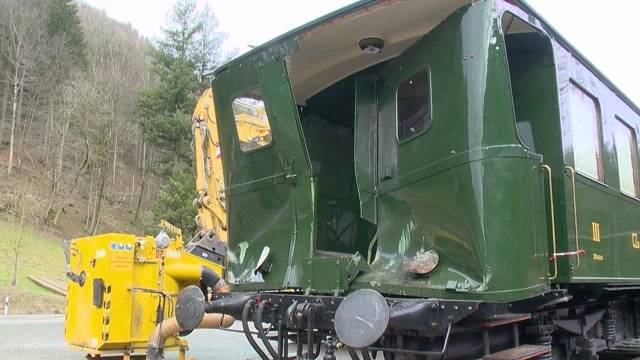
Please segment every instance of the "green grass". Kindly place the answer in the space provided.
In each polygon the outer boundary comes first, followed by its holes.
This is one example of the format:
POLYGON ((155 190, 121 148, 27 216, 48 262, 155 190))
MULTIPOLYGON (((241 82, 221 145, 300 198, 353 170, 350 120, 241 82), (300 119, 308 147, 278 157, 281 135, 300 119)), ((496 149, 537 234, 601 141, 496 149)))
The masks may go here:
POLYGON ((48 236, 32 230, 4 222, 0 222, 0 296, 2 304, 7 293, 12 293, 11 313, 62 312, 64 304, 64 298, 38 286, 26 277, 30 275, 39 276, 44 276, 51 279, 60 280, 65 280, 65 261, 61 240, 48 236), (16 288, 12 289, 11 284, 13 272, 13 264, 11 259, 7 256, 12 254, 10 246, 11 239, 21 239, 20 256, 18 262, 18 274, 16 288))

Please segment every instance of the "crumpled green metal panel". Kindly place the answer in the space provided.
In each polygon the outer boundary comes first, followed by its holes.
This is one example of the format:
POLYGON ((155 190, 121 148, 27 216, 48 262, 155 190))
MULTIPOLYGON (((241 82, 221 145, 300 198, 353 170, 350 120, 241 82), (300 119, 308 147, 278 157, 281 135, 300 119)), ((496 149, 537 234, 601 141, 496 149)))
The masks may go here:
MULTIPOLYGON (((541 158, 518 145, 510 93, 505 51, 500 42, 497 21, 491 2, 476 2, 457 11, 398 58, 390 61, 372 78, 359 79, 356 87, 355 174, 362 218, 378 225, 376 255, 370 269, 360 266, 351 279, 343 273, 352 259, 336 254, 337 266, 329 254, 318 254, 316 243, 320 218, 328 218, 327 210, 318 208, 320 190, 307 153, 307 140, 296 110, 283 63, 276 60, 233 67, 219 74, 215 82, 218 117, 223 126, 221 142, 227 179, 229 211, 229 254, 228 277, 240 290, 302 288, 340 292, 361 287, 372 287, 385 294, 493 300, 511 300, 536 295, 548 289, 545 278, 548 266, 544 206, 543 176, 539 169, 541 158), (235 94, 258 83, 263 85, 273 133, 273 146, 250 153, 240 153, 233 127, 233 118, 228 105, 235 94), (433 125, 427 132, 408 141, 398 142, 396 137, 395 87, 419 69, 428 69, 430 76, 433 107, 433 125), (433 248, 440 254, 440 263, 432 273, 424 275, 413 274, 403 266, 407 260, 433 248), (256 271, 257 261, 268 245, 270 251, 271 272, 256 271), (332 277, 323 278, 322 274, 332 274, 344 268, 332 277)), ((345 206, 331 210, 344 213, 345 206)))
POLYGON ((314 217, 314 189, 306 147, 283 60, 277 58, 262 62, 243 64, 219 74, 214 82, 217 117, 219 121, 220 139, 226 178, 229 231, 229 242, 227 278, 240 289, 268 289, 288 287, 301 287, 304 259, 310 255, 315 235, 312 224, 314 217), (247 152, 240 150, 231 104, 234 97, 255 86, 261 86, 273 135, 272 145, 247 152), (266 260, 271 266, 269 273, 256 271, 259 259, 267 247, 272 250, 266 260))
MULTIPOLYGON (((371 116, 362 116, 363 122, 369 119, 369 125, 359 124, 356 154, 364 154, 356 162, 357 175, 366 174, 375 181, 378 252, 371 271, 358 277, 352 288, 373 288, 383 293, 429 297, 490 300, 511 300, 536 295, 548 289, 545 278, 548 268, 543 178, 540 156, 527 151, 518 143, 510 94, 506 56, 492 2, 477 2, 459 10, 376 74, 376 81, 364 79, 360 82, 357 109, 374 109, 377 123, 371 124, 371 116), (429 71, 432 107, 432 127, 425 133, 403 142, 396 138, 396 89, 400 83, 417 72, 429 71), (435 250, 440 256, 440 263, 433 272, 422 276, 407 270, 406 262, 430 250, 435 250), (370 149, 372 143, 377 147, 377 158, 372 162, 370 149), (376 128, 374 136, 366 130, 376 128)), ((369 184, 358 177, 361 195, 369 184)))
POLYGON ((356 95, 355 102, 356 106, 354 135, 355 139, 354 143, 355 175, 356 179, 360 205, 360 216, 373 224, 377 224, 377 215, 376 196, 377 192, 376 185, 377 172, 376 168, 377 154, 377 134, 378 130, 377 123, 377 109, 375 97, 376 81, 375 75, 358 79, 355 84, 355 91, 356 95))

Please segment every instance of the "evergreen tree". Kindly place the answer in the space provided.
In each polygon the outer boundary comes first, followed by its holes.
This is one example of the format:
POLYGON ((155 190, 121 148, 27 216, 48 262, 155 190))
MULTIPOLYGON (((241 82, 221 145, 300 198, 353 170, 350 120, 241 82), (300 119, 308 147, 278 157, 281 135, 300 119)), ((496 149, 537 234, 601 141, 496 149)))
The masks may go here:
POLYGON ((219 47, 222 36, 214 30, 218 22, 208 8, 198 11, 195 0, 178 0, 175 4, 170 17, 168 26, 163 29, 164 37, 151 49, 152 69, 158 80, 155 86, 140 93, 138 100, 138 110, 141 118, 145 139, 150 143, 157 146, 163 153, 163 161, 167 166, 160 167, 158 175, 168 177, 176 162, 189 162, 192 156, 189 145, 191 141, 191 112, 201 92, 209 85, 204 78, 205 73, 215 67, 215 57, 219 52, 219 47), (178 113, 185 114, 181 118, 178 113))
POLYGON ((73 56, 77 63, 83 66, 87 64, 86 45, 76 4, 74 0, 50 0, 48 5, 47 26, 47 32, 50 38, 58 36, 63 38, 65 47, 73 56))
POLYGON ((161 186, 158 197, 155 202, 152 212, 156 220, 165 219, 182 230, 187 238, 191 236, 195 233, 197 227, 195 221, 196 212, 192 202, 195 196, 194 187, 195 178, 191 170, 184 165, 180 165, 175 167, 166 183, 161 186))
POLYGON ((189 235, 191 230, 195 229, 194 217, 196 213, 191 201, 196 197, 194 178, 192 173, 191 132, 191 114, 198 98, 204 89, 209 86, 204 76, 217 65, 216 61, 223 36, 215 31, 218 22, 208 8, 197 10, 196 0, 177 0, 170 15, 168 24, 163 30, 163 36, 153 47, 150 52, 153 72, 158 80, 155 86, 140 93, 138 99, 138 110, 145 140, 159 150, 161 157, 159 166, 154 167, 155 173, 168 181, 160 190, 159 197, 153 210, 157 221, 161 217, 179 226, 189 235))

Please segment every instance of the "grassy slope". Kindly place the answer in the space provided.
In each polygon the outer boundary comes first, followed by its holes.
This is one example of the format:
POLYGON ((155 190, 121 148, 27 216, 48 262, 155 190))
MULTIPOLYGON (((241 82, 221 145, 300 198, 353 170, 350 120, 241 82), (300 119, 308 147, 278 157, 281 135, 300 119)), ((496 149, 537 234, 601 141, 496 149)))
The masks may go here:
MULTIPOLYGON (((85 225, 88 199, 76 194, 67 199, 69 205, 62 214, 57 226, 44 227, 41 222, 49 197, 50 180, 46 178, 41 159, 36 158, 34 162, 28 161, 23 162, 23 166, 15 168, 12 175, 6 174, 7 148, 0 143, 0 316, 4 311, 4 299, 8 293, 12 291, 11 313, 43 313, 64 312, 65 298, 41 288, 27 279, 28 275, 43 275, 55 280, 64 280, 66 268, 62 247, 63 239, 69 239, 85 236, 85 225), (11 289, 12 264, 6 254, 9 244, 9 236, 15 236, 22 232, 25 233, 19 271, 18 283, 16 289, 11 289), (14 225, 18 222, 17 210, 12 207, 11 200, 21 193, 24 199, 25 215, 25 228, 23 232, 14 225)), ((100 226, 98 233, 117 232, 143 234, 143 224, 150 215, 148 209, 150 205, 147 201, 143 202, 140 219, 136 222, 132 222, 135 206, 132 201, 113 201, 119 200, 123 192, 128 193, 127 186, 131 180, 132 169, 126 167, 121 170, 119 181, 103 202, 100 226)))
POLYGON ((58 280, 64 280, 65 262, 62 246, 62 240, 51 237, 28 229, 22 229, 17 226, 4 222, 0 222, 0 253, 3 258, 0 262, 0 296, 3 305, 6 296, 11 292, 11 299, 10 313, 62 313, 64 309, 65 299, 61 296, 48 291, 36 285, 27 278, 28 275, 44 276, 58 280), (19 262, 17 287, 12 290, 11 283, 13 271, 12 263, 7 256, 10 238, 22 238, 21 256, 19 262))

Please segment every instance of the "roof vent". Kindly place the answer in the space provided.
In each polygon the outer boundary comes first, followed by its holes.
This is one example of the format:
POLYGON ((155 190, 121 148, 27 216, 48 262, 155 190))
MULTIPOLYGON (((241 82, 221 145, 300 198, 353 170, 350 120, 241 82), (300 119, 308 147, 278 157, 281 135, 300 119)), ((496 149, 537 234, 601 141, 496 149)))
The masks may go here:
POLYGON ((373 55, 381 53, 384 46, 384 39, 377 37, 367 37, 359 40, 358 44, 360 48, 364 53, 369 54, 373 54, 373 55))

